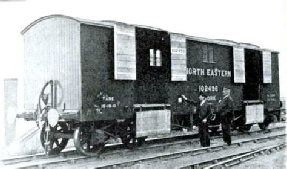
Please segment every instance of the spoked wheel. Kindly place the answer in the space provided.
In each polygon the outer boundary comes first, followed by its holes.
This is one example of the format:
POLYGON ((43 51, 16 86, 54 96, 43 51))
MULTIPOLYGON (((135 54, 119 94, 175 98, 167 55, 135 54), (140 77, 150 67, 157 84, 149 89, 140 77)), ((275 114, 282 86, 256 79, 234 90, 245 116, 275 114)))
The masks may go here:
POLYGON ((126 127, 125 133, 122 137, 121 135, 122 142, 126 148, 131 149, 133 149, 137 147, 142 145, 145 141, 145 138, 144 137, 140 138, 136 138, 136 129, 135 124, 134 122, 130 122, 126 125, 125 129, 126 127))
POLYGON ((254 124, 246 124, 248 125, 244 125, 243 128, 245 131, 249 131, 253 125, 254 124))
POLYGON ((77 127, 75 131, 74 132, 74 137, 73 135, 74 140, 74 144, 76 148, 76 149, 80 154, 88 156, 96 156, 100 154, 103 149, 105 145, 105 143, 101 143, 93 145, 91 145, 91 135, 89 132, 85 131, 85 128, 81 127, 77 127))
POLYGON ((246 124, 242 126, 239 126, 238 131, 240 132, 244 132, 242 133, 247 132, 251 129, 251 128, 253 124, 246 124))
POLYGON ((134 149, 136 147, 137 141, 135 137, 136 136, 131 135, 133 134, 130 134, 126 135, 126 137, 122 137, 122 141, 126 148, 130 149, 134 149))
POLYGON ((262 122, 264 123, 258 123, 259 127, 261 130, 265 130, 269 128, 268 127, 270 123, 266 123, 262 122))
POLYGON ((42 145, 45 150, 45 153, 48 155, 53 155, 58 154, 65 148, 67 144, 69 139, 65 138, 57 138, 53 136, 53 133, 64 133, 68 131, 68 125, 65 123, 58 123, 55 127, 51 127, 46 121, 43 125, 40 136, 40 140, 42 145))

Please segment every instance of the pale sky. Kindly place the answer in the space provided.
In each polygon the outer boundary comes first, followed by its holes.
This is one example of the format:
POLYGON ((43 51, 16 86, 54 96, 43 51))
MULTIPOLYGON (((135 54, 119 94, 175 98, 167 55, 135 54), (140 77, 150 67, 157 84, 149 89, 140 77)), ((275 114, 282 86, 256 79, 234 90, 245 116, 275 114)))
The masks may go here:
POLYGON ((171 1, 165 0, 145 0, 141 1, 129 0, 61 0, 22 0, 24 1, 0 2, 0 67, 0 78, 21 77, 23 58, 23 38, 20 33, 28 24, 41 17, 53 14, 60 14, 94 20, 114 20, 127 23, 157 27, 172 32, 183 33, 188 35, 216 39, 227 39, 239 42, 251 43, 261 47, 275 50, 280 52, 280 84, 281 96, 287 97, 287 65, 287 50, 286 46, 287 42, 287 35, 286 2, 282 0, 184 0, 171 1))

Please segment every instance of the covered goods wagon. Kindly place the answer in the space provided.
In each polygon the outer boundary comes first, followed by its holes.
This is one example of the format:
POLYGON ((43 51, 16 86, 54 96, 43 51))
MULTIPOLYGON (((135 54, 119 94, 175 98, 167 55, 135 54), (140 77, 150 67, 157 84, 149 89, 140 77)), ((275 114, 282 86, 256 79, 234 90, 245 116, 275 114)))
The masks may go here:
POLYGON ((24 37, 25 47, 25 57, 24 100, 25 112, 19 116, 29 120, 44 121, 41 139, 47 153, 58 152, 64 148, 68 139, 73 138, 78 151, 86 155, 92 155, 92 147, 97 154, 104 145, 107 139, 120 137, 125 145, 129 146, 140 142, 146 137, 153 135, 169 133, 173 126, 193 127, 194 107, 177 102, 182 93, 191 99, 196 99, 199 92, 205 92, 208 96, 208 100, 214 107, 213 111, 216 112, 216 104, 221 98, 221 91, 224 86, 231 88, 235 104, 235 115, 240 125, 259 123, 263 125, 267 116, 279 109, 279 83, 278 52, 253 45, 225 40, 215 40, 190 36, 166 31, 161 29, 145 26, 133 25, 112 21, 93 21, 60 15, 52 15, 38 19, 25 28, 22 33, 24 37), (187 125, 182 123, 182 119, 188 117, 187 125))

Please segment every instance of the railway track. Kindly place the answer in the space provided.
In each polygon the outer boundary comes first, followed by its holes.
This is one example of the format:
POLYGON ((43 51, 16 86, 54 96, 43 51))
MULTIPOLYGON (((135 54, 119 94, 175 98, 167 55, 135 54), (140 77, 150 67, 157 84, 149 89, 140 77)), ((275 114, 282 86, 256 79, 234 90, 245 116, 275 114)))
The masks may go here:
MULTIPOLYGON (((185 169, 193 169, 202 168, 206 169, 217 168, 228 168, 239 164, 254 158, 261 154, 275 152, 273 151, 277 151, 286 147, 286 140, 284 139, 285 135, 286 134, 275 136, 273 137, 263 138, 261 138, 266 140, 263 142, 267 142, 276 138, 278 138, 277 139, 281 137, 281 139, 276 141, 270 145, 271 144, 267 144, 259 147, 248 149, 246 149, 246 148, 241 151, 236 151, 233 153, 227 153, 224 155, 218 155, 218 156, 206 159, 205 160, 193 163, 183 166, 182 166, 178 168, 185 169)), ((257 138, 256 142, 261 142, 264 140, 258 139, 257 138)), ((245 144, 247 143, 246 141, 245 144)))
MULTIPOLYGON (((172 138, 159 139, 151 140, 147 141, 145 147, 140 147, 133 151, 122 149, 122 145, 118 145, 106 147, 105 152, 101 156, 97 157, 90 157, 80 156, 75 153, 75 151, 70 151, 64 152, 59 156, 52 156, 48 157, 43 154, 31 156, 21 157, 10 159, 2 159, 1 162, 4 167, 31 168, 54 168, 59 165, 76 164, 83 163, 86 161, 92 162, 94 161, 98 162, 97 167, 104 168, 112 168, 122 166, 128 166, 145 161, 155 161, 159 159, 179 158, 181 156, 188 154, 202 154, 207 152, 218 151, 222 149, 227 146, 222 145, 220 146, 215 146, 207 148, 191 149, 186 151, 174 152, 178 149, 182 149, 182 147, 192 147, 198 143, 198 139, 191 139, 197 137, 196 133, 195 135, 184 136, 180 136, 172 138), (136 156, 142 153, 154 153, 163 152, 159 157, 158 155, 149 157, 145 157, 134 160, 122 160, 119 162, 115 162, 108 165, 105 161, 109 159, 117 158, 123 156, 136 156), (170 151, 170 153, 166 154, 165 151, 170 151), (103 163, 103 165, 100 164, 103 163)), ((265 131, 257 130, 248 133, 250 134, 248 135, 244 134, 240 134, 249 137, 251 135, 255 135, 259 133, 263 133, 265 131)), ((272 133, 286 129, 283 127, 277 127, 272 129, 272 133)), ((211 138, 214 140, 218 139, 220 140, 222 136, 216 136, 211 138)), ((271 138, 260 138, 259 140, 267 140, 271 138)), ((233 144, 241 144, 245 143, 244 141, 240 143, 233 142, 233 144)), ((252 142, 257 141, 253 139, 246 142, 252 142)))
MULTIPOLYGON (((224 150, 229 151, 236 147, 240 147, 244 144, 264 142, 268 140, 272 140, 280 138, 281 139, 284 139, 286 135, 282 133, 282 135, 252 139, 232 143, 232 146, 220 145, 213 146, 206 148, 192 149, 169 153, 164 153, 160 155, 150 156, 152 157, 139 159, 124 162, 116 163, 110 165, 98 166, 96 168, 106 169, 113 168, 136 168, 140 166, 144 168, 161 168, 164 167, 177 168, 177 166, 167 165, 161 165, 167 161, 175 161, 183 157, 206 156, 206 154, 211 154, 213 157, 215 152, 216 153, 224 150), (147 167, 151 165, 153 167, 147 167), (157 163, 162 163, 159 165, 157 163), (155 166, 159 166, 160 167, 155 167, 155 166)), ((208 168, 213 168, 212 164, 216 163, 214 167, 223 167, 221 166, 227 167, 231 165, 233 161, 228 161, 229 158, 236 157, 242 155, 250 155, 248 154, 254 151, 257 152, 263 151, 264 149, 261 150, 256 150, 248 151, 243 153, 228 155, 218 158, 219 157, 212 158, 206 161, 201 161, 197 163, 193 163, 189 165, 180 166, 179 168, 202 168, 207 165, 212 165, 208 168)), ((281 140, 280 143, 275 146, 281 147, 285 144, 285 140, 283 141, 281 140)))
MULTIPOLYGON (((219 160, 219 159, 211 161, 211 159, 209 162, 214 164, 209 165, 205 167, 204 168, 204 169, 219 168, 226 168, 238 165, 239 164, 247 161, 257 157, 258 156, 264 154, 268 154, 282 149, 286 148, 286 142, 284 142, 271 146, 267 146, 263 148, 256 150, 252 150, 248 152, 237 154, 239 155, 229 156, 225 157, 223 161, 218 162, 219 160)), ((191 167, 192 166, 188 167, 191 168, 191 167)))

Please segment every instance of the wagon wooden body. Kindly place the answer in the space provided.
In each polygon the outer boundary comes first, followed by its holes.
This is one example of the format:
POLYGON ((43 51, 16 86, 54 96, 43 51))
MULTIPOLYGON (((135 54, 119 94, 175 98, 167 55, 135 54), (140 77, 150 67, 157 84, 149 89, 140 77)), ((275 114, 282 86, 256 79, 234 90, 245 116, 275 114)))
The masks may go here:
MULTIPOLYGON (((22 33, 24 37, 25 48, 24 95, 25 119, 38 120, 40 114, 47 114, 43 120, 55 112, 59 115, 59 126, 74 133, 74 139, 79 139, 81 131, 88 133, 92 143, 101 144, 112 135, 120 135, 122 139, 127 137, 127 133, 135 132, 132 136, 137 138, 160 134, 169 133, 174 122, 182 121, 181 117, 188 117, 188 127, 193 128, 193 118, 196 113, 194 107, 178 102, 181 95, 185 94, 189 99, 196 100, 199 92, 207 93, 207 99, 213 106, 213 112, 216 112, 216 105, 222 98, 222 87, 229 87, 235 104, 235 118, 243 124, 263 123, 269 114, 276 114, 280 106, 278 52, 261 48, 255 45, 224 40, 216 40, 196 37, 175 33, 152 27, 133 25, 112 21, 93 21, 60 15, 52 15, 38 19, 25 28, 22 33), (135 131, 128 131, 124 134, 120 131, 114 129, 123 126, 124 130, 134 127, 135 131), (110 125, 114 127, 106 137, 107 129, 110 125), (71 127, 66 129, 66 125, 71 127), (125 121, 129 122, 121 124, 125 121)), ((87 154, 76 140, 75 144, 79 151, 87 154)), ((71 138, 60 134, 56 137, 71 138)), ((50 127, 47 118, 45 127, 50 127)), ((182 123, 177 126, 184 126, 182 123)))

